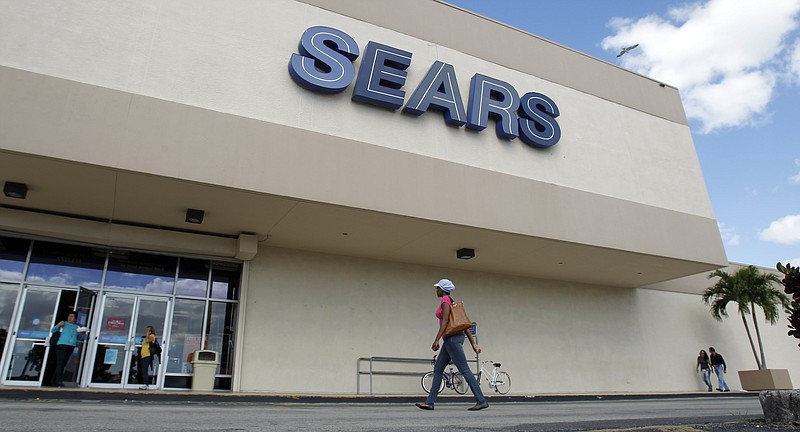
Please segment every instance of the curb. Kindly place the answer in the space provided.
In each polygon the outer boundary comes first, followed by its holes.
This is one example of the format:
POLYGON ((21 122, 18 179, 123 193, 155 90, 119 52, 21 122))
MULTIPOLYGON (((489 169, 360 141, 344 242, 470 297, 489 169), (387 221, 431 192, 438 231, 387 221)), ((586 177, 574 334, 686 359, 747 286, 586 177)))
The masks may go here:
MULTIPOLYGON (((0 400, 23 401, 86 401, 136 403, 196 403, 219 404, 401 404, 418 402, 424 399, 425 395, 309 395, 299 394, 291 395, 235 393, 202 393, 178 391, 111 391, 88 389, 29 389, 4 387, 0 389, 0 400)), ((511 396, 505 395, 487 396, 492 403, 546 403, 607 400, 614 401, 656 399, 728 398, 759 397, 759 392, 732 392, 723 394, 717 393, 605 394, 561 395, 527 395, 511 396)), ((440 396, 439 401, 456 401, 473 398, 472 396, 440 396)))

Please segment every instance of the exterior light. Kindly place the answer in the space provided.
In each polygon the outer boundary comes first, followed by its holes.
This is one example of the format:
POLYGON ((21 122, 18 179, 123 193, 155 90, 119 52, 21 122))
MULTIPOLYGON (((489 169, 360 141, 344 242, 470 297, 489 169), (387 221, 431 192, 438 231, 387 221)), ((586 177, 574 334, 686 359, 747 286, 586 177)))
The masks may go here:
POLYGON ((27 194, 28 189, 26 184, 6 181, 4 185, 3 191, 5 196, 11 198, 21 199, 25 199, 27 194))
POLYGON ((202 224, 204 217, 204 210, 193 209, 189 208, 191 209, 187 209, 185 220, 185 222, 195 224, 202 224))
POLYGON ((475 250, 470 248, 462 248, 457 251, 457 258, 467 260, 475 257, 475 250))

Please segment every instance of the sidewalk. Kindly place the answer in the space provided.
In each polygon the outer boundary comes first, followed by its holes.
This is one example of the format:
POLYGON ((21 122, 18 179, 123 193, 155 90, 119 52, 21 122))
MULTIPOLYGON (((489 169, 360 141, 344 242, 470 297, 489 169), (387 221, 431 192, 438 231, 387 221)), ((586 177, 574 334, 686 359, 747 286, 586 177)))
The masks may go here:
POLYGON ((83 432, 100 431, 137 432, 143 429, 142 418, 157 418, 161 429, 170 431, 215 432, 222 430, 281 432, 308 430, 324 432, 416 432, 422 430, 438 430, 445 425, 452 430, 504 432, 573 432, 577 431, 630 432, 749 432, 756 430, 767 432, 799 431, 792 426, 784 427, 764 424, 758 395, 749 393, 616 394, 519 396, 491 396, 489 409, 476 412, 466 411, 473 402, 471 397, 445 395, 438 399, 435 412, 419 410, 413 404, 422 400, 423 395, 298 395, 124 391, 0 388, 0 423, 5 431, 47 430, 57 423, 61 432, 83 432))
MULTIPOLYGON (((0 387, 0 400, 24 401, 29 400, 71 400, 121 402, 202 403, 219 404, 279 404, 295 403, 300 404, 334 404, 338 403, 359 404, 394 403, 403 404, 418 402, 425 398, 425 394, 413 395, 329 395, 213 392, 209 393, 163 390, 164 391, 46 388, 0 387)), ((519 395, 487 395, 491 403, 562 402, 667 399, 717 398, 721 399, 740 398, 758 398, 758 392, 740 392, 712 393, 699 392, 695 393, 653 393, 631 394, 609 394, 519 395)), ((471 396, 440 395, 437 401, 445 403, 471 400, 471 396)))

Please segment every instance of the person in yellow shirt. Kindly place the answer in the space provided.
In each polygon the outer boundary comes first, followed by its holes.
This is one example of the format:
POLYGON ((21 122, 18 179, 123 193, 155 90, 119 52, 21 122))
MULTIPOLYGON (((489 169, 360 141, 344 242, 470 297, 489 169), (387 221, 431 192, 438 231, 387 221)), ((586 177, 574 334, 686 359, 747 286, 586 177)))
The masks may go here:
POLYGON ((155 346, 157 339, 154 327, 152 326, 147 326, 145 336, 143 339, 141 349, 139 354, 140 384, 144 384, 140 388, 141 390, 145 390, 149 389, 150 378, 149 371, 154 357, 150 347, 155 346))

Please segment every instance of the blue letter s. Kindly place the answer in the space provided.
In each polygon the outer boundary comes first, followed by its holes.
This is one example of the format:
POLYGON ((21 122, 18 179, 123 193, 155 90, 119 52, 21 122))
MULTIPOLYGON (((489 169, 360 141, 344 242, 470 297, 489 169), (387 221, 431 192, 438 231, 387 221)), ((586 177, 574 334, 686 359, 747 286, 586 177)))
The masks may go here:
POLYGON ((355 79, 355 69, 353 62, 359 55, 359 48, 356 42, 347 34, 339 30, 323 26, 315 26, 307 29, 302 35, 298 49, 300 54, 292 54, 289 65, 289 72, 292 79, 299 85, 309 90, 321 93, 337 93, 345 89, 355 79))
POLYGON ((560 127, 555 118, 560 115, 559 109, 552 99, 540 93, 531 92, 526 94, 521 98, 520 109, 519 129, 521 140, 527 144, 534 147, 543 148, 549 147, 554 145, 559 141, 561 133, 560 127))

